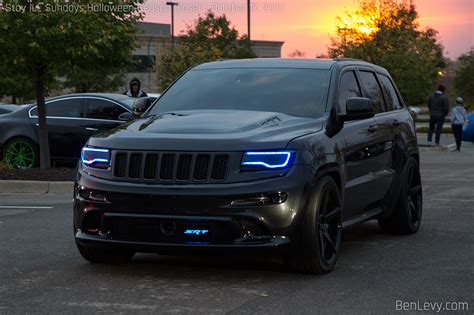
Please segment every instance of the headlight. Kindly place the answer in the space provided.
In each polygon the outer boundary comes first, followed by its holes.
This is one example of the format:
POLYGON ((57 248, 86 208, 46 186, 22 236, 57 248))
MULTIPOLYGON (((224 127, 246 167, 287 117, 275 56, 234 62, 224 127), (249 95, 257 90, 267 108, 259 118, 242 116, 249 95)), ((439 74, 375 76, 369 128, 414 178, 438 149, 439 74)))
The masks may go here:
POLYGON ((282 169, 291 167, 293 160, 294 155, 295 151, 281 150, 276 151, 248 151, 244 153, 243 158, 241 164, 241 170, 254 170, 277 169, 282 169))
POLYGON ((110 166, 110 158, 111 154, 109 149, 88 147, 83 147, 81 154, 81 160, 84 165, 88 167, 104 169, 108 169, 110 166))

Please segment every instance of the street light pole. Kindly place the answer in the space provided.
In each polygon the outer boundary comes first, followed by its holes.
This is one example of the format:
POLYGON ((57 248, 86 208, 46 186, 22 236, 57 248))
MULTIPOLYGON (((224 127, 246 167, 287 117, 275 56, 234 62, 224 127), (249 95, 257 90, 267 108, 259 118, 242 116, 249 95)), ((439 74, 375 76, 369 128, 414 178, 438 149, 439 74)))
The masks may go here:
POLYGON ((178 5, 178 3, 176 2, 166 2, 166 6, 167 5, 171 6, 171 35, 172 45, 174 48, 175 43, 174 28, 174 7, 178 5))
POLYGON ((248 26, 248 38, 250 42, 251 36, 251 0, 248 0, 247 3, 248 26))

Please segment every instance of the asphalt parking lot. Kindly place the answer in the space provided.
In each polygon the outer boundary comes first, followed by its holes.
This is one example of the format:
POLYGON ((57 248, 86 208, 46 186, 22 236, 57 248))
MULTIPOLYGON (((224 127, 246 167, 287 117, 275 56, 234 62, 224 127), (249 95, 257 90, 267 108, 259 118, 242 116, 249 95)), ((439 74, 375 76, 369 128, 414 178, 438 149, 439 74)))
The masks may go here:
MULTIPOLYGON (((418 234, 410 236, 394 236, 380 233, 375 222, 370 222, 346 232, 340 258, 334 272, 323 276, 314 276, 291 273, 283 267, 277 257, 173 257, 139 253, 129 265, 109 266, 87 264, 77 252, 73 241, 71 195, 0 195, 0 314, 25 313, 227 313, 366 314, 413 313, 413 309, 403 312, 396 308, 402 301, 423 307, 424 303, 466 302, 470 309, 452 313, 474 314, 474 228, 474 151, 446 152, 424 149, 422 153, 422 172, 424 195, 424 210, 422 226, 418 234)), ((446 304, 441 304, 441 313, 447 313, 446 304)))

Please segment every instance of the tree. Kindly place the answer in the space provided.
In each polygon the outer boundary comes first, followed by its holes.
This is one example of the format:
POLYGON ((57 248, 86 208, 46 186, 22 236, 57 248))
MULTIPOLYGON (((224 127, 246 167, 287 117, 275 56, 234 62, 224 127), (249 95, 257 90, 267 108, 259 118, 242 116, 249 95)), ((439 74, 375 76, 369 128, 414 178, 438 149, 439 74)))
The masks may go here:
POLYGON ((456 72, 454 80, 455 89, 458 95, 464 98, 466 104, 473 105, 474 103, 474 48, 469 52, 462 55, 458 58, 459 68, 456 72))
POLYGON ((390 72, 406 102, 413 105, 425 102, 426 97, 436 84, 438 71, 445 66, 443 54, 443 48, 437 40, 437 31, 431 28, 421 30, 418 21, 418 14, 413 6, 408 7, 393 0, 359 0, 357 10, 342 17, 337 17, 337 28, 336 37, 332 38, 328 52, 331 57, 346 57, 364 60, 382 66, 390 72))
POLYGON ((135 0, 112 7, 108 1, 82 2, 84 1, 70 1, 62 4, 78 10, 73 13, 68 13, 58 8, 59 3, 55 1, 27 0, 4 0, 3 5, 0 9, 0 53, 9 74, 14 73, 30 82, 34 88, 38 110, 40 157, 40 168, 48 168, 50 164, 49 147, 46 117, 45 96, 54 85, 58 76, 72 73, 74 69, 80 69, 85 72, 95 69, 104 72, 111 69, 120 69, 130 58, 131 50, 134 46, 137 29, 136 22, 143 17, 138 6, 142 1, 135 0), (8 9, 12 5, 19 5, 24 9, 24 13, 8 9), (109 5, 108 10, 104 9, 103 5, 109 5))
POLYGON ((198 46, 197 47, 185 44, 175 49, 167 49, 160 55, 158 64, 157 64, 156 69, 158 73, 159 88, 162 90, 166 89, 170 84, 184 72, 191 67, 203 63, 222 59, 222 52, 215 47, 211 46, 208 49, 198 46))
POLYGON ((292 58, 305 58, 306 54, 304 51, 301 51, 297 49, 287 55, 289 56, 287 57, 292 58))
POLYGON ((251 41, 245 36, 239 36, 238 31, 233 27, 225 15, 217 16, 209 10, 204 17, 200 16, 192 25, 188 26, 187 31, 179 39, 179 45, 165 50, 158 59, 157 67, 159 87, 163 90, 185 71, 191 67, 201 63, 223 59, 232 59, 255 58, 256 56, 251 47, 251 41))
POLYGON ((115 91, 120 87, 123 86, 123 82, 125 74, 124 69, 116 69, 115 67, 108 69, 85 69, 78 66, 73 66, 68 69, 66 76, 66 80, 64 83, 64 88, 74 88, 77 93, 102 92, 115 91))

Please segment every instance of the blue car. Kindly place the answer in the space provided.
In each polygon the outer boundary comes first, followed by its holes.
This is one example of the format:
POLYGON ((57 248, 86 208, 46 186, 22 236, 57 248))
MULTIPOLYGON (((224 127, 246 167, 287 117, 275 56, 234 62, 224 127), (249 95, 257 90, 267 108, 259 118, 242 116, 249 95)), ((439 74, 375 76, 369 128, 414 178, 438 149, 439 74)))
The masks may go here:
POLYGON ((468 123, 464 125, 463 130, 462 137, 462 141, 467 141, 474 142, 474 113, 470 113, 472 114, 468 115, 468 123))

